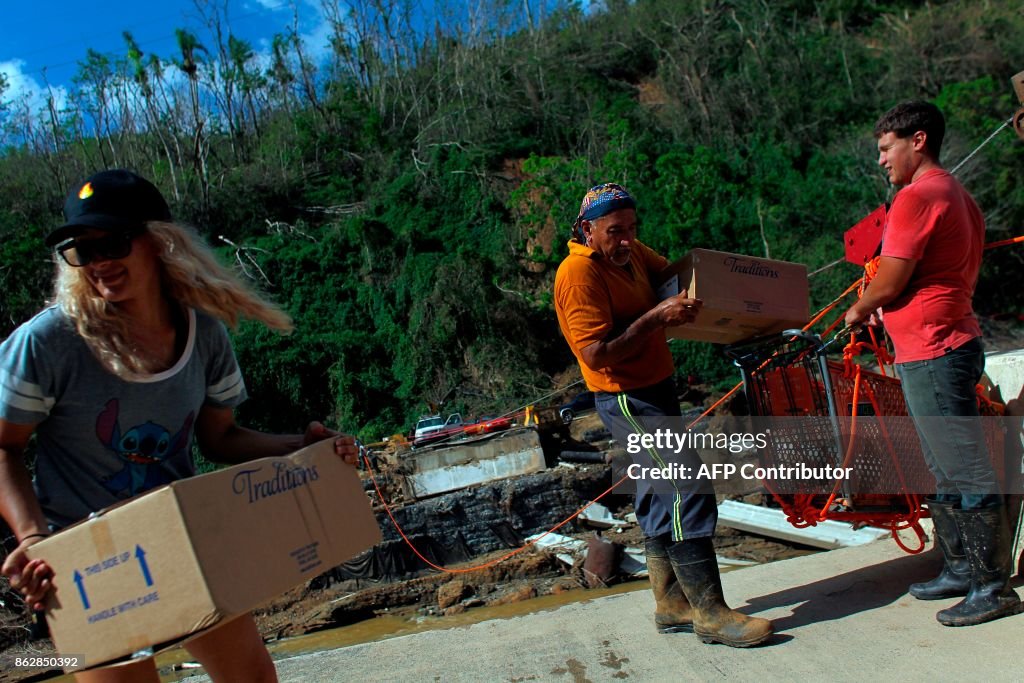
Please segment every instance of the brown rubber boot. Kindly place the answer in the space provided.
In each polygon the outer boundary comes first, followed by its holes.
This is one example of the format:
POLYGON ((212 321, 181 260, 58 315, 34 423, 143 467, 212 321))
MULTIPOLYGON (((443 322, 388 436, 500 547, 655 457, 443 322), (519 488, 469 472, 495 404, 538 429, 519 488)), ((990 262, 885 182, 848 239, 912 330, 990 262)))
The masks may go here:
POLYGON ((704 537, 671 544, 667 549, 672 566, 693 611, 694 631, 704 643, 720 643, 733 647, 749 647, 762 643, 774 633, 770 620, 756 617, 749 617, 728 607, 724 600, 720 576, 711 538, 704 537))
POLYGON ((693 633, 692 610, 677 580, 667 553, 665 542, 660 538, 646 538, 645 543, 645 551, 649 576, 656 604, 655 624, 659 633, 693 633))

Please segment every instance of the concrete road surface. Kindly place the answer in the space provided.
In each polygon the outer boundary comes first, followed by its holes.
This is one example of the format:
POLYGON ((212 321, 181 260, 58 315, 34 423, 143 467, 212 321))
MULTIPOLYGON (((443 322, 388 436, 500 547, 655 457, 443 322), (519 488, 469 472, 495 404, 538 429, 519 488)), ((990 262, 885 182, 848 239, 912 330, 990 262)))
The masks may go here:
POLYGON ((278 660, 280 681, 300 683, 354 681, 552 681, 562 683, 593 681, 820 681, 1024 681, 1020 652, 1024 644, 1024 614, 975 627, 947 628, 935 622, 934 612, 956 601, 921 602, 905 594, 908 583, 930 578, 940 560, 933 550, 917 556, 904 553, 891 539, 729 572, 723 578, 728 601, 743 612, 773 619, 777 633, 766 645, 746 650, 703 644, 691 634, 657 635, 652 625, 653 599, 649 591, 632 592, 509 619, 486 621, 472 626, 426 632, 278 660))

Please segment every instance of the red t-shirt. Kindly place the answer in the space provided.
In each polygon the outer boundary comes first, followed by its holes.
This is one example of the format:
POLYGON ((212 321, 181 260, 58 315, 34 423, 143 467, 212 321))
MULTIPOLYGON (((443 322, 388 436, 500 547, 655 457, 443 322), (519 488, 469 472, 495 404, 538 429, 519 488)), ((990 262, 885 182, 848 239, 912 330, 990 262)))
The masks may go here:
POLYGON ((974 200, 958 181, 943 169, 933 169, 926 172, 896 194, 886 218, 881 256, 918 260, 911 278, 901 294, 883 308, 885 328, 894 342, 897 363, 934 359, 982 334, 972 308, 972 298, 980 266, 984 240, 984 218, 974 200))

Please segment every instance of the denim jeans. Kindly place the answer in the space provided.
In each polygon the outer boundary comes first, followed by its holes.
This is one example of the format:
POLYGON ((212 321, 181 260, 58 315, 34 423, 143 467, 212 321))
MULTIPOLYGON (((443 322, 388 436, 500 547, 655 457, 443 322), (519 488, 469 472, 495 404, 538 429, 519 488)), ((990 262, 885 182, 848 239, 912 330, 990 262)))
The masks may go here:
POLYGON ((976 386, 984 369, 984 349, 979 337, 937 358, 897 364, 896 369, 901 381, 909 415, 914 417, 926 463, 936 479, 937 500, 958 504, 965 510, 988 506, 999 501, 997 480, 986 445, 977 406, 976 386))

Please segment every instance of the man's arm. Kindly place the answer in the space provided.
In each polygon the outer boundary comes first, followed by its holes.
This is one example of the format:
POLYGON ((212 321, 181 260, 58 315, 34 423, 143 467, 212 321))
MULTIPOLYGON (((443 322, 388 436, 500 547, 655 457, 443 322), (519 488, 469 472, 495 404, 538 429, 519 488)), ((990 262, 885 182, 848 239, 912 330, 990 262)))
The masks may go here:
POLYGON ((852 326, 860 323, 870 316, 875 310, 889 303, 898 297, 905 289, 913 273, 917 263, 917 259, 910 259, 882 256, 879 261, 878 271, 867 287, 863 295, 846 313, 845 322, 846 326, 852 326))
POLYGON ((649 335, 665 328, 692 322, 696 317, 702 305, 702 301, 690 298, 685 291, 678 295, 662 301, 637 319, 617 337, 592 343, 581 349, 582 360, 589 367, 594 369, 612 366, 621 361, 635 351, 635 345, 649 335))

